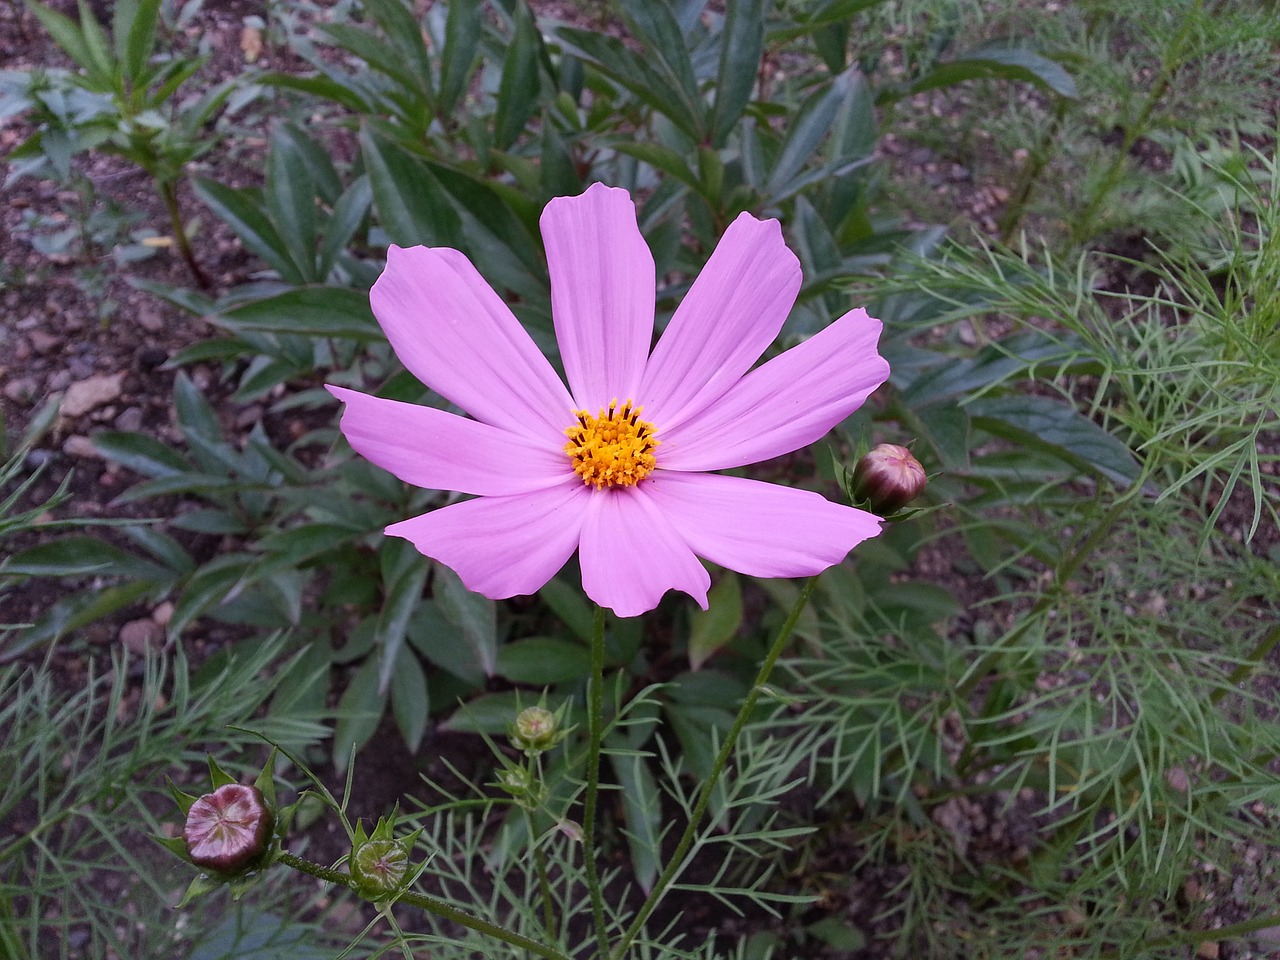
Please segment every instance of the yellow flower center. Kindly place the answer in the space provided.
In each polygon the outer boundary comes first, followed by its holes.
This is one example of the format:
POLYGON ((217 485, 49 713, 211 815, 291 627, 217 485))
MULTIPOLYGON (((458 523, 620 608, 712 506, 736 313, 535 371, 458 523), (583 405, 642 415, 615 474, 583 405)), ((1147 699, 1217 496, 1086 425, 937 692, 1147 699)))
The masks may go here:
POLYGON ((633 407, 630 399, 620 407, 615 399, 595 417, 585 410, 573 411, 578 421, 564 432, 570 438, 564 449, 573 462, 574 470, 585 484, 601 489, 635 485, 655 468, 656 462, 653 452, 660 442, 656 438, 654 425, 639 418, 643 407, 633 407))

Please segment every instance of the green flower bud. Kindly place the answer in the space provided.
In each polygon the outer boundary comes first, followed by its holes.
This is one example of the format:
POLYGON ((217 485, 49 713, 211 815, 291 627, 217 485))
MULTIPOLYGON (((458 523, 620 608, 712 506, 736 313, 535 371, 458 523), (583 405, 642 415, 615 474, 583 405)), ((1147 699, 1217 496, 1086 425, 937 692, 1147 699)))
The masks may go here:
POLYGON ((554 745, 558 741, 559 724, 556 715, 543 707, 531 706, 520 711, 515 720, 512 738, 517 747, 526 751, 542 752, 554 745))
POLYGON ((350 871, 357 890, 362 896, 375 901, 388 898, 400 890, 405 881, 409 866, 409 847, 403 840, 391 839, 370 839, 354 847, 350 860, 350 871))
POLYGON ((889 517, 898 512, 924 490, 927 478, 923 467, 907 448, 892 444, 879 444, 859 460, 853 472, 851 494, 855 502, 865 504, 878 516, 889 517))
POLYGON ((258 866, 268 850, 275 817, 262 792, 255 786, 231 783, 223 785, 194 801, 187 812, 183 835, 190 860, 196 865, 221 874, 236 874, 258 866))

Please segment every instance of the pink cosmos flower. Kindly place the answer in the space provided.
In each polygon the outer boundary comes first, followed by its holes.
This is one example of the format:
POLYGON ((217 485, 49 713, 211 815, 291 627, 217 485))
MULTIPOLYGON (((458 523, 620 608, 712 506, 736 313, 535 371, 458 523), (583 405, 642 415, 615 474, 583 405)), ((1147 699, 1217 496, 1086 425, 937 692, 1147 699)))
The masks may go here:
POLYGON ((741 214, 729 228, 650 354, 654 320, 655 268, 627 191, 594 184, 582 196, 552 199, 540 219, 550 273, 554 327, 568 381, 567 388, 508 308, 462 253, 449 248, 390 247, 386 269, 371 291, 372 310, 399 358, 418 379, 475 418, 329 387, 347 405, 340 426, 354 449, 409 484, 475 496, 386 527, 387 534, 408 539, 424 554, 454 569, 468 588, 494 599, 536 592, 578 551, 584 590, 591 599, 621 616, 635 616, 654 608, 667 590, 683 590, 705 608, 710 578, 699 557, 754 577, 797 577, 815 574, 841 561, 856 544, 879 533, 879 518, 808 491, 713 473, 782 455, 812 443, 856 409, 888 377, 888 365, 875 351, 882 324, 855 309, 807 341, 752 370, 752 366, 779 333, 801 286, 801 266, 784 244, 779 222, 741 214))

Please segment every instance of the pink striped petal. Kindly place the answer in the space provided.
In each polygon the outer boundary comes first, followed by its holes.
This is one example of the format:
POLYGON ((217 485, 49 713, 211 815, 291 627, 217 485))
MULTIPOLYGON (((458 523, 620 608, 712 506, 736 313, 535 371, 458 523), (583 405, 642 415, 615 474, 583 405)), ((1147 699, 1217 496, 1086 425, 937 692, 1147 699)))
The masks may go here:
POLYGON ((482 422, 530 436, 558 438, 571 419, 572 401, 555 372, 516 318, 463 254, 450 248, 390 247, 386 269, 371 290, 371 306, 398 357, 422 382, 482 422))
POLYGON ((421 553, 454 569, 468 589, 495 600, 537 592, 564 564, 577 548, 591 492, 583 483, 573 483, 508 497, 486 497, 453 504, 386 527, 385 534, 410 540, 421 553))
POLYGON ((847 314, 816 335, 750 372, 709 408, 669 430, 658 424, 659 438, 658 466, 664 470, 694 471, 726 469, 775 457, 816 441, 856 409, 888 377, 889 367, 875 349, 883 325, 860 308, 847 314))
POLYGON ((634 204, 626 191, 593 183, 582 196, 555 198, 548 203, 540 220, 550 273, 553 316, 556 334, 568 381, 577 405, 594 413, 615 398, 621 402, 636 397, 653 333, 655 293, 655 269, 652 256, 638 228, 634 204))
POLYGON ((328 390, 346 405, 340 426, 351 446, 361 455, 406 482, 424 488, 491 496, 513 495, 577 479, 571 470, 569 458, 558 445, 535 441, 503 429, 429 407, 375 397, 329 385, 328 390))
POLYGON ((762 577, 799 577, 812 575, 842 561, 855 545, 880 533, 880 519, 872 514, 828 501, 817 493, 746 479, 714 474, 680 474, 663 471, 654 474, 654 483, 642 485, 645 493, 695 553, 715 563, 747 575, 762 577))
POLYGON ((646 417, 668 430, 718 399, 749 370, 781 330, 801 286, 801 267, 796 257, 786 246, 777 220, 759 220, 744 212, 732 223, 680 305, 655 348, 646 370, 641 391, 646 417))
POLYGON ((638 616, 654 608, 669 589, 682 590, 706 609, 710 576, 691 550, 650 498, 639 492, 639 488, 592 491, 582 532, 579 558, 584 590, 591 599, 622 617, 638 616))

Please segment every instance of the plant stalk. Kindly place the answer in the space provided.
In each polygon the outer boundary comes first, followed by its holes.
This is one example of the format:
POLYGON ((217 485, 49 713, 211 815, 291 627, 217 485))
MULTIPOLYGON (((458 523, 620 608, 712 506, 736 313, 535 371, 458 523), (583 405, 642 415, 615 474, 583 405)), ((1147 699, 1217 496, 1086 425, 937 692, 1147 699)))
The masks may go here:
POLYGON ((597 850, 597 830, 600 759, 604 725, 603 710, 605 610, 597 604, 594 614, 591 643, 591 671, 588 689, 588 721, 589 741, 583 823, 583 847, 585 872, 590 895, 593 919, 601 960, 609 956, 608 933, 604 909, 603 893, 596 860, 597 850))
POLYGON ((171 227, 180 254, 187 265, 196 283, 201 290, 211 289, 211 283, 197 261, 190 243, 178 200, 175 183, 169 179, 158 182, 159 189, 170 219, 171 227))
POLYGON ((807 580, 764 660, 754 682, 720 748, 707 779, 703 782, 688 822, 673 854, 628 928, 612 953, 612 960, 621 960, 651 914, 685 866, 685 860, 721 776, 734 750, 739 736, 749 720, 772 672, 814 591, 818 579, 815 575, 807 580))
MULTIPOLYGON (((572 960, 564 954, 553 948, 466 912, 443 901, 426 895, 405 891, 396 896, 396 902, 410 904, 442 918, 487 935, 550 960, 572 960)), ((352 878, 347 874, 282 851, 277 855, 277 861, 308 875, 344 887, 350 887, 352 878)))

